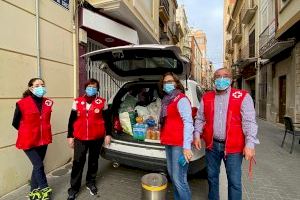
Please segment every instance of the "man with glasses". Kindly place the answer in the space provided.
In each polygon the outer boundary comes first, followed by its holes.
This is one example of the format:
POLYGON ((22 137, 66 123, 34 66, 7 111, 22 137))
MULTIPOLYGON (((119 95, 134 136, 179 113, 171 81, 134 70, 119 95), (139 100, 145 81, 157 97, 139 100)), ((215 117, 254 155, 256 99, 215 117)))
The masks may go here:
POLYGON ((200 136, 205 141, 206 145, 206 159, 209 188, 209 192, 208 196, 209 200, 219 200, 219 177, 221 160, 223 160, 225 165, 228 182, 228 200, 242 200, 241 173, 241 168, 243 157, 251 162, 253 161, 255 153, 255 144, 259 143, 257 136, 257 130, 256 117, 253 101, 247 91, 231 88, 232 78, 231 72, 225 68, 217 69, 214 75, 215 91, 208 92, 203 95, 200 107, 196 117, 194 133, 194 144, 197 149, 201 148, 200 136))

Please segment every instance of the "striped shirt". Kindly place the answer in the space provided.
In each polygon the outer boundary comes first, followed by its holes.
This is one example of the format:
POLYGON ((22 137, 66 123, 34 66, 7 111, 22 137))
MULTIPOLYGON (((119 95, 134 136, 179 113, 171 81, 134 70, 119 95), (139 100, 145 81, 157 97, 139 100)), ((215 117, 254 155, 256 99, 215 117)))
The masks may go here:
MULTIPOLYGON (((250 95, 247 93, 242 102, 241 109, 242 121, 242 125, 243 131, 245 135, 245 140, 246 146, 250 148, 254 148, 255 144, 259 144, 259 140, 257 138, 257 131, 258 127, 256 123, 256 116, 253 101, 250 95)), ((214 131, 214 138, 220 140, 225 140, 226 134, 226 126, 228 106, 229 99, 231 88, 228 88, 225 93, 221 94, 216 94, 215 98, 214 109, 214 123, 213 127, 214 131)), ((199 137, 202 133, 203 127, 205 123, 204 111, 203 104, 203 100, 202 100, 197 114, 195 122, 194 133, 195 137, 199 137)))

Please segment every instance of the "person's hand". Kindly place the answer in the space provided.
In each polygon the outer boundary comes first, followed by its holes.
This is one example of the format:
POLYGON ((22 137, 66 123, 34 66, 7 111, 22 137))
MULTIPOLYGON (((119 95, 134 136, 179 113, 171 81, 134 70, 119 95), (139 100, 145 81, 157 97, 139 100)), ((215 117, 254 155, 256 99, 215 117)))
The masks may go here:
POLYGON ((192 158, 193 154, 191 150, 187 149, 183 149, 183 154, 185 158, 185 159, 188 163, 192 158))
POLYGON ((110 145, 111 141, 111 136, 109 135, 108 134, 105 138, 105 144, 106 146, 110 145))
POLYGON ((201 148, 201 139, 197 137, 195 138, 194 139, 192 144, 196 147, 195 148, 198 150, 202 149, 201 148))
POLYGON ((244 147, 243 153, 245 157, 246 160, 251 160, 255 155, 255 149, 254 148, 244 147))
POLYGON ((70 148, 74 148, 74 138, 67 138, 67 141, 70 148))

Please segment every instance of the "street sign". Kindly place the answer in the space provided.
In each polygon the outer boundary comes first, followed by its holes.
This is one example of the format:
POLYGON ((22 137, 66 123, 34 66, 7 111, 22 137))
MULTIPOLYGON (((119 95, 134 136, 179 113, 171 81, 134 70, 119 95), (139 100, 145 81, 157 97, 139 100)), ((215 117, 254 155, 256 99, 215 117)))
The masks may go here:
POLYGON ((53 0, 53 1, 61 6, 66 9, 69 10, 69 0, 53 0))

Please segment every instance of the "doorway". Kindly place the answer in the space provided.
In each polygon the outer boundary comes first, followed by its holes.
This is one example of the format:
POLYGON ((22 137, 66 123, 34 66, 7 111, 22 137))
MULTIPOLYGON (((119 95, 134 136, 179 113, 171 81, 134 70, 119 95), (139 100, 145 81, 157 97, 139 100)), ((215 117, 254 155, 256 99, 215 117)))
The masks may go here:
POLYGON ((280 76, 279 79, 279 123, 284 123, 284 118, 286 111, 286 76, 284 75, 285 76, 280 76))

